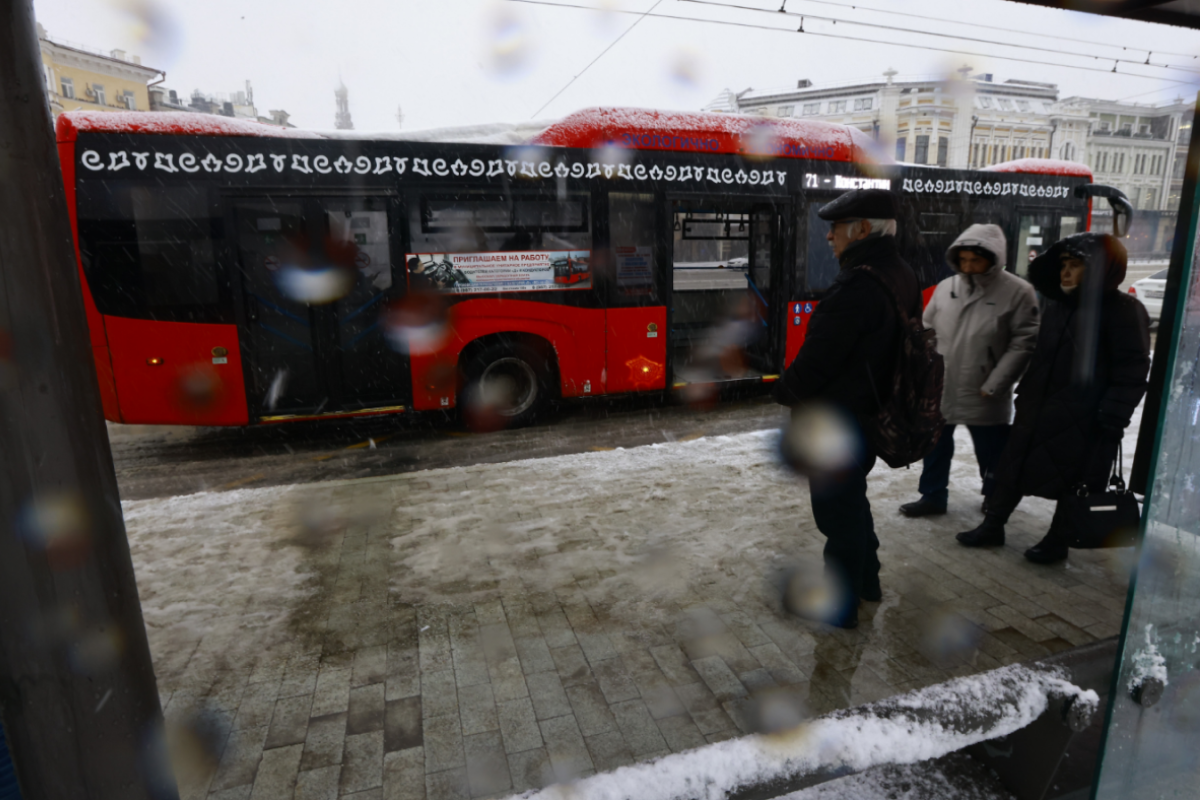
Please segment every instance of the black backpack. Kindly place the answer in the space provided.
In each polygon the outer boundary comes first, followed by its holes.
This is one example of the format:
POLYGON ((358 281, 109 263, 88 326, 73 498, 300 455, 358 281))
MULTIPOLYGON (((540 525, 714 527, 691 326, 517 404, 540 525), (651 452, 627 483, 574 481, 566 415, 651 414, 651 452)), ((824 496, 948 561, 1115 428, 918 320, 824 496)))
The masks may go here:
POLYGON ((911 319, 901 306, 894 292, 884 279, 868 265, 856 268, 881 286, 895 307, 900 325, 895 371, 890 387, 890 395, 885 399, 879 395, 879 411, 874 417, 863 420, 864 433, 876 454, 892 468, 907 466, 926 457, 936 445, 945 425, 940 406, 944 383, 944 359, 936 350, 936 332, 924 327, 920 318, 911 319))

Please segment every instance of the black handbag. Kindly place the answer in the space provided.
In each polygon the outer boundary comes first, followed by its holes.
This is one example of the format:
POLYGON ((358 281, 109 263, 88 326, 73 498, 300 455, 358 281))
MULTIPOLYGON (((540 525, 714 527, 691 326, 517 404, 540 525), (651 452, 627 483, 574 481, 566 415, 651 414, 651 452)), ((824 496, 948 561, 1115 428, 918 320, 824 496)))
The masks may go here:
POLYGON ((1140 511, 1137 499, 1127 488, 1123 478, 1121 445, 1119 445, 1106 491, 1091 492, 1082 482, 1069 494, 1058 501, 1066 505, 1066 515, 1071 527, 1070 547, 1081 549, 1111 548, 1132 546, 1138 544, 1140 525, 1140 511))

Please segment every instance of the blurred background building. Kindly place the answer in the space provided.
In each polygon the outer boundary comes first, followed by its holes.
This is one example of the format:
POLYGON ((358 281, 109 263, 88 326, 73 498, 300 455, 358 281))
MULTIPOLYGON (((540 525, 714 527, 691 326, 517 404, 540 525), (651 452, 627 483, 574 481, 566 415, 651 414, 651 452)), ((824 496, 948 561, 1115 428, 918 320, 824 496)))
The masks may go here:
POLYGON ((182 97, 173 89, 162 86, 155 86, 150 88, 150 108, 154 111, 176 111, 212 114, 235 118, 246 119, 287 127, 296 127, 288 122, 290 116, 285 110, 269 110, 266 116, 260 114, 254 103, 253 87, 248 79, 245 83, 245 89, 229 93, 205 93, 198 89, 193 90, 190 96, 182 97))
POLYGON ((64 111, 85 110, 99 111, 150 110, 148 86, 152 79, 166 76, 160 70, 142 64, 139 56, 128 54, 122 50, 101 51, 84 45, 51 39, 42 26, 38 24, 38 35, 43 67, 52 113, 55 118, 64 111))
POLYGON ((245 89, 227 94, 206 94, 197 89, 187 98, 180 97, 177 92, 162 85, 166 78, 164 71, 142 64, 140 57, 121 50, 104 51, 84 45, 53 39, 42 26, 38 24, 38 35, 52 115, 56 118, 65 111, 89 110, 96 111, 177 111, 216 114, 290 127, 289 114, 282 110, 270 110, 267 116, 260 115, 254 104, 251 82, 246 80, 245 89))
MULTIPOLYGON (((871 136, 896 161, 961 169, 983 167, 1018 158, 1051 158, 1088 164, 1097 182, 1120 187, 1138 211, 1129 242, 1131 254, 1155 257, 1169 251, 1181 190, 1193 108, 1181 99, 1166 105, 1148 105, 1081 97, 1059 98, 1057 84, 1014 80, 996 81, 991 73, 979 74, 964 66, 953 79, 945 76, 901 77, 891 69, 875 80, 861 80, 819 86, 801 79, 795 87, 767 90, 722 91, 704 110, 771 117, 821 120, 854 126, 871 136)), ((1094 215, 1103 218, 1109 212, 1098 203, 1094 215)))

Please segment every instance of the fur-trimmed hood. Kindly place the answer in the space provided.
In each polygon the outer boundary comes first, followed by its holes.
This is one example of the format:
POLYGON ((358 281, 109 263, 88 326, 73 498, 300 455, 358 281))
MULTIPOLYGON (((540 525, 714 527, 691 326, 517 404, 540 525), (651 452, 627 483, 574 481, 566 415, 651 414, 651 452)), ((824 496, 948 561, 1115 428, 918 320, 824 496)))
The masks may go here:
MULTIPOLYGON (((1046 252, 1032 261, 1029 268, 1029 280, 1039 292, 1048 298, 1061 302, 1068 302, 1068 295, 1063 292, 1060 285, 1061 256, 1065 253, 1078 257, 1086 263, 1082 295, 1097 296, 1102 292, 1115 291, 1125 279, 1128 259, 1126 248, 1116 237, 1105 233, 1085 232, 1066 237, 1053 244, 1046 252)), ((1071 299, 1075 301, 1081 293, 1076 291, 1071 299)))

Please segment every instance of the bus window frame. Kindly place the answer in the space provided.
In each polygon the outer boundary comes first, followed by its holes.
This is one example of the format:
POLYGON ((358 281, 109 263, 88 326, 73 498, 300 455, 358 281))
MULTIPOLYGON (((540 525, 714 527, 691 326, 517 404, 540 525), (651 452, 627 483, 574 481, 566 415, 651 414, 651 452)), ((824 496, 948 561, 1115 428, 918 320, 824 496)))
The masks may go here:
MULTIPOLYGON (((1078 216, 1086 218, 1086 210, 1078 212, 1053 206, 1017 203, 1013 206, 1008 227, 1005 231, 1010 252, 1006 269, 1014 275, 1028 279, 1027 275, 1021 276, 1017 271, 1021 253, 1020 235, 1022 218, 1026 216, 1035 216, 1039 214, 1047 214, 1051 219, 1049 235, 1043 237, 1043 244, 1039 247, 1043 253, 1060 238, 1062 216, 1078 216)), ((1026 262, 1026 270, 1030 262, 1026 262)))
POLYGON ((664 277, 663 299, 667 312, 668 350, 668 374, 675 377, 674 352, 675 348, 673 311, 674 287, 673 203, 679 201, 690 202, 747 203, 752 217, 756 208, 768 206, 773 209, 778 227, 772 249, 771 281, 773 286, 768 290, 768 305, 769 355, 773 370, 782 370, 786 351, 787 327, 787 308, 794 286, 787 264, 789 253, 793 262, 795 256, 794 245, 788 232, 794 230, 794 222, 788 219, 808 196, 791 193, 767 194, 677 192, 657 191, 664 277), (777 299, 772 305, 771 297, 777 299))
MULTIPOLYGON (((661 190, 642 191, 620 187, 598 187, 593 188, 593 234, 596 245, 593 251, 606 250, 613 261, 609 274, 599 276, 593 271, 600 300, 604 309, 643 308, 669 308, 667 286, 671 276, 667 262, 670 242, 665 229, 668 223, 665 214, 665 192, 661 190), (618 292, 614 245, 612 240, 610 206, 610 194, 620 194, 642 194, 652 197, 654 216, 652 244, 652 272, 658 290, 655 302, 624 303, 618 292)), ((670 349, 668 340, 668 362, 670 359, 670 349)), ((669 338, 669 320, 667 334, 669 338)))
MULTIPOLYGON (((481 231, 495 233, 516 232, 515 212, 518 199, 529 196, 536 196, 539 200, 543 199, 542 195, 551 196, 548 192, 531 192, 522 188, 516 191, 496 192, 489 194, 480 193, 483 198, 503 201, 509 203, 510 225, 506 228, 498 228, 494 226, 479 226, 481 231)), ((562 233, 581 233, 591 230, 594 236, 593 193, 590 188, 587 192, 565 189, 567 195, 586 195, 583 217, 585 221, 583 226, 558 225, 554 226, 535 226, 539 232, 562 233)), ((434 234, 453 231, 453 226, 435 226, 427 223, 429 201, 457 201, 463 198, 461 194, 438 193, 431 194, 421 193, 419 198, 421 229, 421 233, 434 234)), ((554 200, 561 202, 560 193, 556 191, 552 194, 554 200)))
MULTIPOLYGON (((474 183, 466 179, 461 190, 453 198, 464 198, 471 195, 501 195, 508 199, 518 196, 558 202, 562 194, 584 196, 588 205, 585 216, 590 229, 539 228, 542 232, 559 233, 577 233, 590 232, 590 249, 594 254, 600 245, 599 230, 599 214, 603 190, 593 182, 568 184, 564 187, 505 186, 499 192, 495 186, 482 182, 474 183)), ((568 285, 561 288, 533 291, 506 291, 464 294, 449 292, 439 294, 450 306, 471 300, 485 299, 520 300, 552 303, 557 305, 604 309, 608 307, 607 291, 600 288, 605 279, 598 279, 593 268, 593 279, 590 287, 583 289, 568 285), (545 299, 546 295, 554 296, 553 300, 545 299)), ((411 228, 413 210, 421 213, 423 199, 427 194, 446 195, 444 185, 423 181, 410 181, 400 186, 398 192, 403 201, 404 257, 414 249, 415 232, 411 228)), ((406 263, 404 269, 404 281, 411 291, 406 263)))
POLYGON ((796 197, 796 210, 792 241, 793 252, 792 283, 789 301, 819 301, 831 291, 833 283, 824 290, 809 291, 807 278, 808 272, 809 218, 812 207, 825 205, 843 194, 843 192, 822 190, 807 192, 796 197), (799 238, 803 234, 805 247, 802 254, 799 246, 799 238), (799 262, 803 256, 803 263, 799 262))
MULTIPOLYGON (((102 317, 112 317, 168 324, 209 324, 228 325, 237 324, 237 294, 234 275, 224 257, 224 247, 229 238, 222 193, 219 186, 209 182, 197 182, 189 186, 199 192, 203 192, 210 226, 221 226, 220 236, 215 233, 211 236, 213 268, 217 291, 216 303, 182 306, 188 309, 198 309, 190 319, 181 318, 185 313, 158 316, 148 313, 133 315, 106 312, 101 306, 101 294, 84 259, 87 248, 78 204, 74 210, 79 222, 78 242, 81 272, 97 310, 102 317), (198 311, 211 308, 211 314, 198 311)), ((101 185, 110 197, 115 197, 116 192, 142 187, 154 188, 152 184, 142 181, 116 178, 105 182, 87 182, 94 185, 101 185)), ((132 215, 121 224, 128 224, 136 234, 136 219, 132 215)), ((77 197, 86 192, 78 191, 77 197)))

